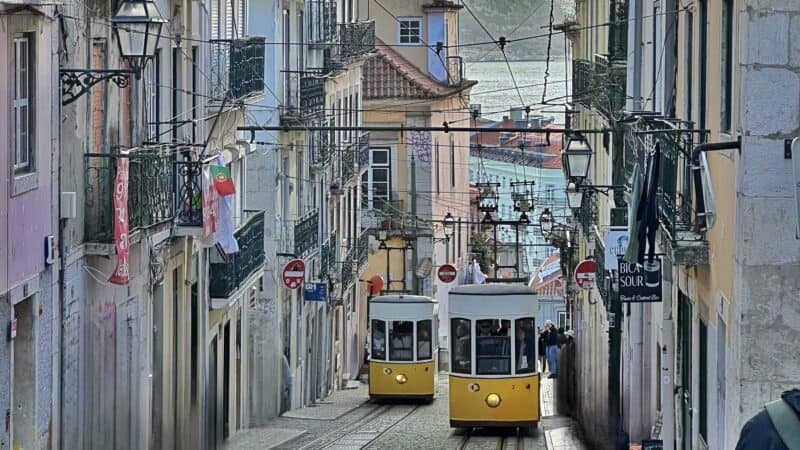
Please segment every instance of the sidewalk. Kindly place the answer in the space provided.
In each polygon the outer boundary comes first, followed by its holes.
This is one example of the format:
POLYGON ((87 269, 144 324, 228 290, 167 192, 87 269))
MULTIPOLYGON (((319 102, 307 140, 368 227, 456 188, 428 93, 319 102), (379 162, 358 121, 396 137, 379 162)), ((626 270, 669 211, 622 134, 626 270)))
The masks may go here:
POLYGON ((316 426, 313 422, 324 424, 337 419, 365 403, 368 399, 368 385, 356 381, 348 383, 348 388, 335 392, 326 399, 313 406, 290 410, 278 418, 271 420, 269 424, 262 427, 239 430, 225 443, 224 448, 228 450, 262 450, 276 448, 311 431, 312 435, 317 428, 328 428, 321 426, 316 426))
POLYGON ((589 447, 583 443, 577 422, 570 417, 557 415, 557 411, 555 401, 555 380, 546 378, 542 378, 541 387, 542 426, 544 433, 548 450, 588 450, 589 447))

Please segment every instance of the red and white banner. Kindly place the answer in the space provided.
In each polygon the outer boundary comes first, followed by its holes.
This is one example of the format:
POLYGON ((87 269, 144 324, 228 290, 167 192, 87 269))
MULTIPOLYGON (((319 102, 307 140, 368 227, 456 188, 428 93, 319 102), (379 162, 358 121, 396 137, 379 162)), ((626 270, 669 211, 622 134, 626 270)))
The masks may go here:
POLYGON ((125 157, 117 157, 117 171, 114 186, 113 202, 114 206, 114 233, 117 258, 117 264, 116 268, 109 279, 110 283, 125 285, 129 283, 129 247, 128 196, 129 158, 125 157))
POLYGON ((201 240, 205 247, 212 247, 218 242, 217 229, 217 223, 219 219, 219 195, 214 185, 209 166, 204 164, 202 171, 202 209, 203 227, 201 236, 201 240))

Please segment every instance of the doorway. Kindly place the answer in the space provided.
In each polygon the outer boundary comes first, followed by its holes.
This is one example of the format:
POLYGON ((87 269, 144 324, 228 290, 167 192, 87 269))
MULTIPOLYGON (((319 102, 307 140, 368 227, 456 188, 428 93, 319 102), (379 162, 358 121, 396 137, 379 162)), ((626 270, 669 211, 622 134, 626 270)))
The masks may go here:
POLYGON ((218 364, 217 359, 217 338, 213 337, 209 346, 209 373, 208 396, 208 416, 207 418, 208 424, 207 428, 208 432, 208 449, 215 450, 221 447, 221 441, 222 437, 218 427, 219 417, 217 395, 218 391, 217 386, 217 368, 218 364))
POLYGON ((681 449, 687 450, 691 450, 692 446, 692 397, 691 393, 692 371, 692 305, 690 300, 683 292, 679 291, 678 306, 678 346, 680 369, 680 388, 679 386, 681 411, 680 419, 681 441, 681 449))
POLYGON ((227 322, 224 327, 223 352, 223 395, 222 399, 223 421, 223 440, 229 437, 231 424, 230 417, 230 357, 231 337, 230 322, 227 322))
POLYGON ((12 448, 34 448, 35 424, 35 400, 36 378, 35 339, 33 305, 33 297, 29 297, 13 306, 14 317, 17 321, 17 333, 12 342, 14 367, 12 392, 13 398, 13 406, 11 414, 11 436, 12 448))

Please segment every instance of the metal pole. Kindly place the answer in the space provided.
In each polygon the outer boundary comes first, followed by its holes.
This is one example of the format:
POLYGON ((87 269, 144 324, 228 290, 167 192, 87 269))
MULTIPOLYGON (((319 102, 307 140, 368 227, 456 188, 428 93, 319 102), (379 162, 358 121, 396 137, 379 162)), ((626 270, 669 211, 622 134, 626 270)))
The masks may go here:
POLYGON ((410 162, 411 175, 410 204, 411 217, 414 217, 414 225, 413 234, 414 244, 412 250, 412 259, 411 263, 412 271, 412 293, 420 295, 417 277, 417 265, 418 255, 417 251, 419 242, 416 238, 417 236, 417 224, 416 181, 416 167, 415 156, 412 152, 410 162))

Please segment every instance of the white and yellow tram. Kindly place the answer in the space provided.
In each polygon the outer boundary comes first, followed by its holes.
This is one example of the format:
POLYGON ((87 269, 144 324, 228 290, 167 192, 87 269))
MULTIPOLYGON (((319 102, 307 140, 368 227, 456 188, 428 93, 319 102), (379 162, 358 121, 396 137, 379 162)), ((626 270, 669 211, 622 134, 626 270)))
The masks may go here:
POLYGON ((438 362, 438 304, 433 298, 410 295, 385 295, 372 298, 369 302, 370 338, 369 365, 369 394, 372 399, 387 399, 391 398, 416 399, 431 401, 436 393, 438 362))
POLYGON ((458 286, 449 291, 449 304, 451 368, 449 378, 449 406, 451 427, 536 427, 540 418, 540 376, 536 364, 536 313, 538 309, 538 298, 532 288, 524 285, 497 284, 458 286))

